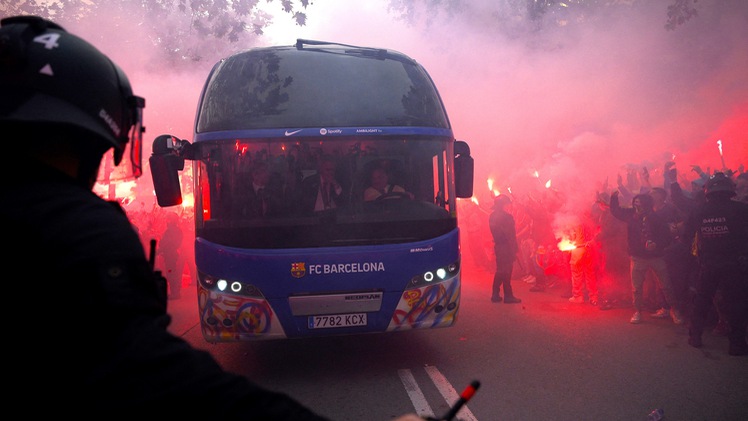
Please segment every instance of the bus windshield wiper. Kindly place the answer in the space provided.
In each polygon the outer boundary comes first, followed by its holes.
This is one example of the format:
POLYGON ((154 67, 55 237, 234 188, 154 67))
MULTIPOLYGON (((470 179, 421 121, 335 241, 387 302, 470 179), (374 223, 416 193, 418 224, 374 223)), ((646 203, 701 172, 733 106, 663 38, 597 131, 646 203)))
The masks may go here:
MULTIPOLYGON (((398 54, 394 54, 385 49, 377 48, 363 47, 352 45, 332 42, 313 40, 301 39, 297 39, 295 47, 299 50, 305 49, 304 45, 315 46, 328 46, 351 47, 342 51, 344 54, 372 58, 380 60, 391 59, 407 63, 411 63, 412 61, 398 54)), ((332 51, 328 51, 323 48, 314 48, 314 50, 340 54, 332 51)))

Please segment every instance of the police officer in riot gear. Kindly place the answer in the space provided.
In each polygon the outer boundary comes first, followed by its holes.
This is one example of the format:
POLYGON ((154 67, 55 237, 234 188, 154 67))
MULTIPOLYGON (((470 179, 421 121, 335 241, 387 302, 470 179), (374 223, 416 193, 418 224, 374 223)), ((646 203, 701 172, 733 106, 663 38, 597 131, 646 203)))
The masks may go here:
MULTIPOLYGON (((326 420, 284 394, 265 390, 239 375, 228 373, 206 352, 192 348, 187 342, 169 332, 164 279, 155 274, 139 239, 122 208, 97 196, 92 190, 103 157, 111 149, 114 165, 127 166, 127 177, 139 177, 144 99, 134 95, 127 78, 116 64, 90 44, 48 20, 31 16, 17 16, 0 20, 0 131, 4 137, 3 148, 12 163, 1 166, 0 215, 6 223, 4 261, 6 339, 13 340, 7 355, 15 368, 9 379, 12 400, 53 399, 55 405, 41 404, 30 408, 36 416, 73 415, 83 419, 114 417, 152 416, 188 419, 326 420)), ((405 415, 399 421, 421 419, 413 415, 405 415)))
POLYGON ((702 346, 702 335, 706 319, 715 294, 718 289, 722 290, 725 307, 724 312, 727 316, 730 328, 728 355, 748 355, 748 344, 746 340, 748 321, 748 204, 731 200, 735 193, 735 183, 725 173, 715 172, 705 184, 706 202, 695 209, 690 216, 686 225, 687 238, 695 239, 695 250, 700 266, 700 270, 689 332, 689 344, 698 348, 702 346))

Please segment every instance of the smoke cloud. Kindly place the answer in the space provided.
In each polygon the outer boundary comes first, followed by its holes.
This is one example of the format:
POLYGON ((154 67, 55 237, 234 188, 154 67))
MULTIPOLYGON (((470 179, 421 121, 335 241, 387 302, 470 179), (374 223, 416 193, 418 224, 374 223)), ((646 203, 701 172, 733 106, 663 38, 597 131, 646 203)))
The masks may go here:
MULTIPOLYGON (((519 31, 507 25, 514 16, 502 16, 495 1, 471 0, 454 16, 444 10, 407 22, 398 18, 389 1, 318 0, 308 5, 306 26, 298 27, 270 2, 268 12, 276 12, 275 23, 259 41, 264 45, 293 44, 298 37, 399 50, 420 62, 430 73, 442 95, 457 138, 468 141, 476 161, 476 196, 483 201, 489 196, 486 179, 493 178, 495 188, 519 196, 531 194, 547 182, 566 197, 565 213, 588 211, 598 190, 615 186, 617 176, 648 167, 653 185, 661 185, 663 163, 673 160, 683 180, 696 178, 691 165, 714 171, 725 166, 736 171, 748 158, 748 2, 706 0, 695 3, 699 15, 671 31, 665 29, 668 1, 637 2, 632 6, 595 8, 595 14, 563 16, 562 11, 544 20, 540 26, 519 31), (723 158, 716 145, 719 139, 723 145, 723 158)), ((137 93, 147 98, 146 119, 149 140, 164 132, 190 139, 199 92, 212 63, 197 63, 187 71, 171 72, 168 64, 152 66, 153 57, 142 57, 144 49, 132 44, 122 48, 110 36, 98 45, 129 73, 137 93)), ((94 35, 100 28, 67 28, 85 36, 94 35)), ((149 44, 144 28, 140 43, 149 44)), ((256 45, 235 46, 237 51, 256 45)))
MULTIPOLYGON (((615 187, 618 174, 626 181, 628 171, 649 170, 653 186, 662 185, 664 163, 673 160, 682 177, 693 180, 692 164, 714 171, 723 168, 716 141, 722 140, 725 166, 733 170, 748 162, 748 52, 748 2, 697 2, 699 15, 672 31, 664 29, 669 1, 639 2, 633 7, 599 9, 586 20, 561 25, 546 21, 537 31, 514 32, 497 30, 496 22, 512 19, 495 15, 497 1, 470 1, 460 14, 452 16, 443 11, 428 22, 408 24, 388 13, 387 2, 365 2, 365 6, 343 1, 317 1, 311 7, 307 27, 272 34, 276 43, 292 43, 297 38, 309 38, 396 49, 421 62, 433 77, 443 97, 457 138, 468 141, 476 160, 476 195, 485 201, 486 179, 493 178, 495 188, 519 196, 532 193, 551 179, 551 188, 563 193, 567 201, 558 216, 588 212, 599 190, 615 187)), ((564 16, 554 16, 555 22, 563 22, 564 16)))

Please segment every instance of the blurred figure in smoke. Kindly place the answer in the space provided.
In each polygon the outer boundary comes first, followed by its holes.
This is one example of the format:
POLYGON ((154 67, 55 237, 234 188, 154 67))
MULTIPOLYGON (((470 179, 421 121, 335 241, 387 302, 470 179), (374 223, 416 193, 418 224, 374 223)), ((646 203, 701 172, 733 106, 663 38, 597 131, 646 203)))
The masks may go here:
POLYGON ((489 226, 494 242, 494 251, 496 262, 496 268, 493 281, 491 301, 497 303, 502 301, 501 292, 502 287, 504 294, 503 300, 505 304, 521 303, 520 299, 514 296, 511 284, 511 279, 514 261, 517 257, 518 249, 515 222, 511 212, 512 201, 507 195, 501 194, 494 199, 493 211, 489 217, 489 226))
POLYGON ((590 228, 580 223, 573 227, 569 235, 569 241, 575 246, 570 251, 571 282, 572 286, 569 302, 577 304, 585 303, 585 293, 586 293, 590 304, 594 306, 598 305, 597 268, 597 264, 596 253, 594 245, 594 237, 590 228))
POLYGON ((626 229, 610 212, 610 193, 603 191, 597 193, 597 199, 592 207, 591 215, 598 227, 597 234, 595 240, 599 245, 598 263, 600 269, 598 273, 598 298, 600 310, 609 310, 622 302, 631 303, 631 283, 629 279, 629 262, 626 249, 626 229))
MULTIPOLYGON (((54 393, 55 405, 39 405, 33 412, 43 418, 71 413, 82 419, 104 418, 112 411, 124 419, 148 416, 167 419, 226 419, 326 421, 287 395, 261 388, 244 377, 225 371, 209 353, 191 347, 186 341, 170 333, 165 280, 156 275, 124 210, 115 202, 108 202, 92 192, 103 156, 111 151, 114 163, 133 177, 139 177, 144 99, 133 94, 129 81, 120 68, 92 45, 50 21, 34 16, 16 16, 0 20, 0 132, 23 133, 23 141, 5 142, 5 151, 22 165, 3 166, 0 211, 3 220, 12 221, 4 232, 14 243, 5 259, 13 263, 39 259, 41 263, 22 275, 32 285, 37 285, 30 299, 15 301, 12 314, 29 314, 24 327, 14 331, 14 337, 25 345, 8 350, 11 360, 24 368, 9 376, 13 386, 10 399, 16 401, 35 391, 46 397, 54 393), (50 344, 62 344, 42 359, 30 351, 48 348, 50 344), (199 400, 213 404, 194 405, 199 400), (123 160, 127 150, 134 152, 123 160)), ((400 421, 421 420, 415 415, 406 415, 400 421)))
POLYGON ((649 176, 648 171, 645 166, 640 174, 635 168, 627 169, 626 183, 623 182, 623 178, 619 173, 617 177, 617 190, 621 196, 621 200, 625 202, 630 202, 636 194, 648 192, 651 186, 649 182, 649 176))
POLYGON ((487 229, 485 229, 485 221, 487 213, 476 203, 471 200, 459 200, 460 208, 461 227, 465 227, 465 236, 460 238, 462 242, 464 240, 472 258, 474 265, 478 268, 488 271, 494 271, 490 263, 490 258, 486 254, 486 249, 484 246, 484 240, 489 234, 487 229))
POLYGON ((532 249, 529 260, 530 262, 529 267, 536 280, 535 285, 529 289, 532 292, 543 292, 551 285, 545 269, 550 266, 548 259, 548 251, 556 248, 558 241, 553 231, 551 211, 545 201, 538 200, 529 195, 526 209, 532 221, 531 228, 532 249))
POLYGON ((667 162, 665 165, 665 177, 664 186, 666 190, 669 190, 671 201, 683 214, 688 215, 699 205, 706 201, 703 190, 706 181, 703 175, 691 181, 691 191, 687 193, 683 191, 682 187, 678 181, 678 174, 674 162, 667 162))
MULTIPOLYGON (((669 225, 671 237, 671 244, 666 247, 664 256, 670 276, 673 291, 679 302, 686 303, 690 274, 696 272, 695 260, 691 254, 690 245, 683 241, 681 233, 685 218, 684 214, 668 200, 667 191, 660 187, 654 187, 650 192, 653 202, 654 212, 669 225)), ((671 307, 660 287, 656 289, 656 299, 660 308, 652 315, 656 318, 670 318, 671 307)))
POLYGON ((161 269, 167 280, 168 286, 168 295, 169 299, 179 299, 181 295, 182 272, 183 266, 179 266, 180 258, 180 250, 183 240, 183 235, 180 224, 180 217, 175 211, 170 211, 166 217, 166 228, 162 235, 157 249, 163 265, 161 269))
POLYGON ((141 243, 143 244, 144 250, 149 251, 151 233, 149 232, 150 222, 149 214, 145 209, 145 203, 140 200, 138 207, 127 212, 128 218, 132 221, 133 225, 137 227, 137 231, 141 239, 141 243))
POLYGON ((179 250, 179 257, 176 265, 180 281, 186 269, 190 280, 188 286, 194 285, 197 280, 194 249, 195 245, 195 232, 194 221, 189 212, 185 212, 183 208, 180 220, 180 226, 182 227, 183 237, 179 250))
POLYGON ((746 338, 748 323, 748 204, 731 200, 735 193, 735 183, 723 173, 717 172, 707 182, 705 190, 707 202, 697 208, 688 218, 684 234, 688 239, 694 239, 700 268, 693 313, 689 330, 689 345, 698 348, 702 346, 702 334, 708 312, 718 289, 722 288, 724 308, 730 327, 728 335, 729 341, 728 355, 748 355, 748 345, 746 338))
POLYGON ((546 289, 561 285, 565 291, 562 297, 567 298, 571 296, 569 287, 571 275, 569 262, 570 258, 569 253, 561 251, 556 245, 546 246, 537 246, 533 259, 534 267, 539 271, 538 279, 544 279, 546 289))
POLYGON ((630 263, 627 257, 626 238, 626 225, 611 215, 610 208, 610 194, 606 191, 598 193, 597 199, 592 211, 592 215, 599 227, 596 240, 600 245, 600 253, 599 257, 600 267, 599 287, 601 296, 599 305, 601 310, 611 309, 624 302, 630 303, 631 283, 629 279, 630 273, 629 267, 630 263))
POLYGON ((519 247, 517 257, 513 271, 513 278, 522 280, 523 282, 532 283, 537 282, 531 270, 529 262, 531 253, 533 248, 531 236, 533 222, 525 206, 518 201, 514 200, 511 207, 511 213, 515 221, 517 242, 519 247))
POLYGON ((612 215, 627 224, 627 247, 631 262, 631 279, 635 312, 631 318, 630 322, 636 324, 641 323, 644 303, 643 296, 643 290, 646 274, 650 271, 654 272, 655 276, 667 299, 673 308, 671 314, 674 323, 683 324, 679 305, 673 292, 667 267, 664 258, 664 251, 671 241, 669 227, 659 216, 654 213, 652 197, 647 194, 639 194, 633 197, 632 208, 623 208, 619 205, 618 190, 611 195, 610 208, 612 215))

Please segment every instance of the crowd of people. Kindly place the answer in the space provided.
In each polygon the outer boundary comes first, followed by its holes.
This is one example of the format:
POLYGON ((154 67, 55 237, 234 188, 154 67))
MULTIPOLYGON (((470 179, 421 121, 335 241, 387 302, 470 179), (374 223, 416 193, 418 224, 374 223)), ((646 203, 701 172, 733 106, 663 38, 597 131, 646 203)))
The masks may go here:
POLYGON ((168 208, 162 208, 154 204, 149 207, 141 200, 137 205, 133 203, 123 207, 147 254, 151 254, 151 247, 156 247, 153 251, 153 267, 160 271, 167 281, 167 291, 169 299, 179 299, 183 288, 193 286, 197 281, 196 268, 194 258, 195 225, 191 208, 179 206, 168 208), (152 240, 156 240, 154 244, 150 244, 152 240))
POLYGON ((713 334, 730 337, 730 355, 747 355, 746 326, 748 319, 748 203, 748 175, 742 166, 736 171, 727 168, 710 173, 692 165, 692 173, 679 175, 673 162, 664 164, 662 186, 653 185, 646 167, 629 171, 625 178, 619 175, 616 186, 598 191, 589 209, 559 225, 557 215, 565 200, 563 193, 550 189, 523 195, 512 193, 496 195, 493 213, 483 209, 476 200, 461 202, 461 224, 465 249, 477 267, 494 273, 491 301, 497 302, 499 287, 511 294, 511 285, 507 286, 507 256, 498 254, 499 243, 509 241, 513 246, 501 246, 504 250, 513 249, 511 277, 515 280, 533 283, 530 292, 543 292, 554 286, 561 286, 561 295, 574 304, 588 303, 601 309, 633 306, 634 312, 629 321, 634 324, 642 323, 646 315, 653 318, 668 318, 678 325, 689 324, 690 345, 701 347, 701 333, 707 325, 713 325, 713 334), (512 219, 514 238, 497 234, 494 221, 497 207, 510 203, 512 219), (735 207, 725 206, 726 200, 735 207))

